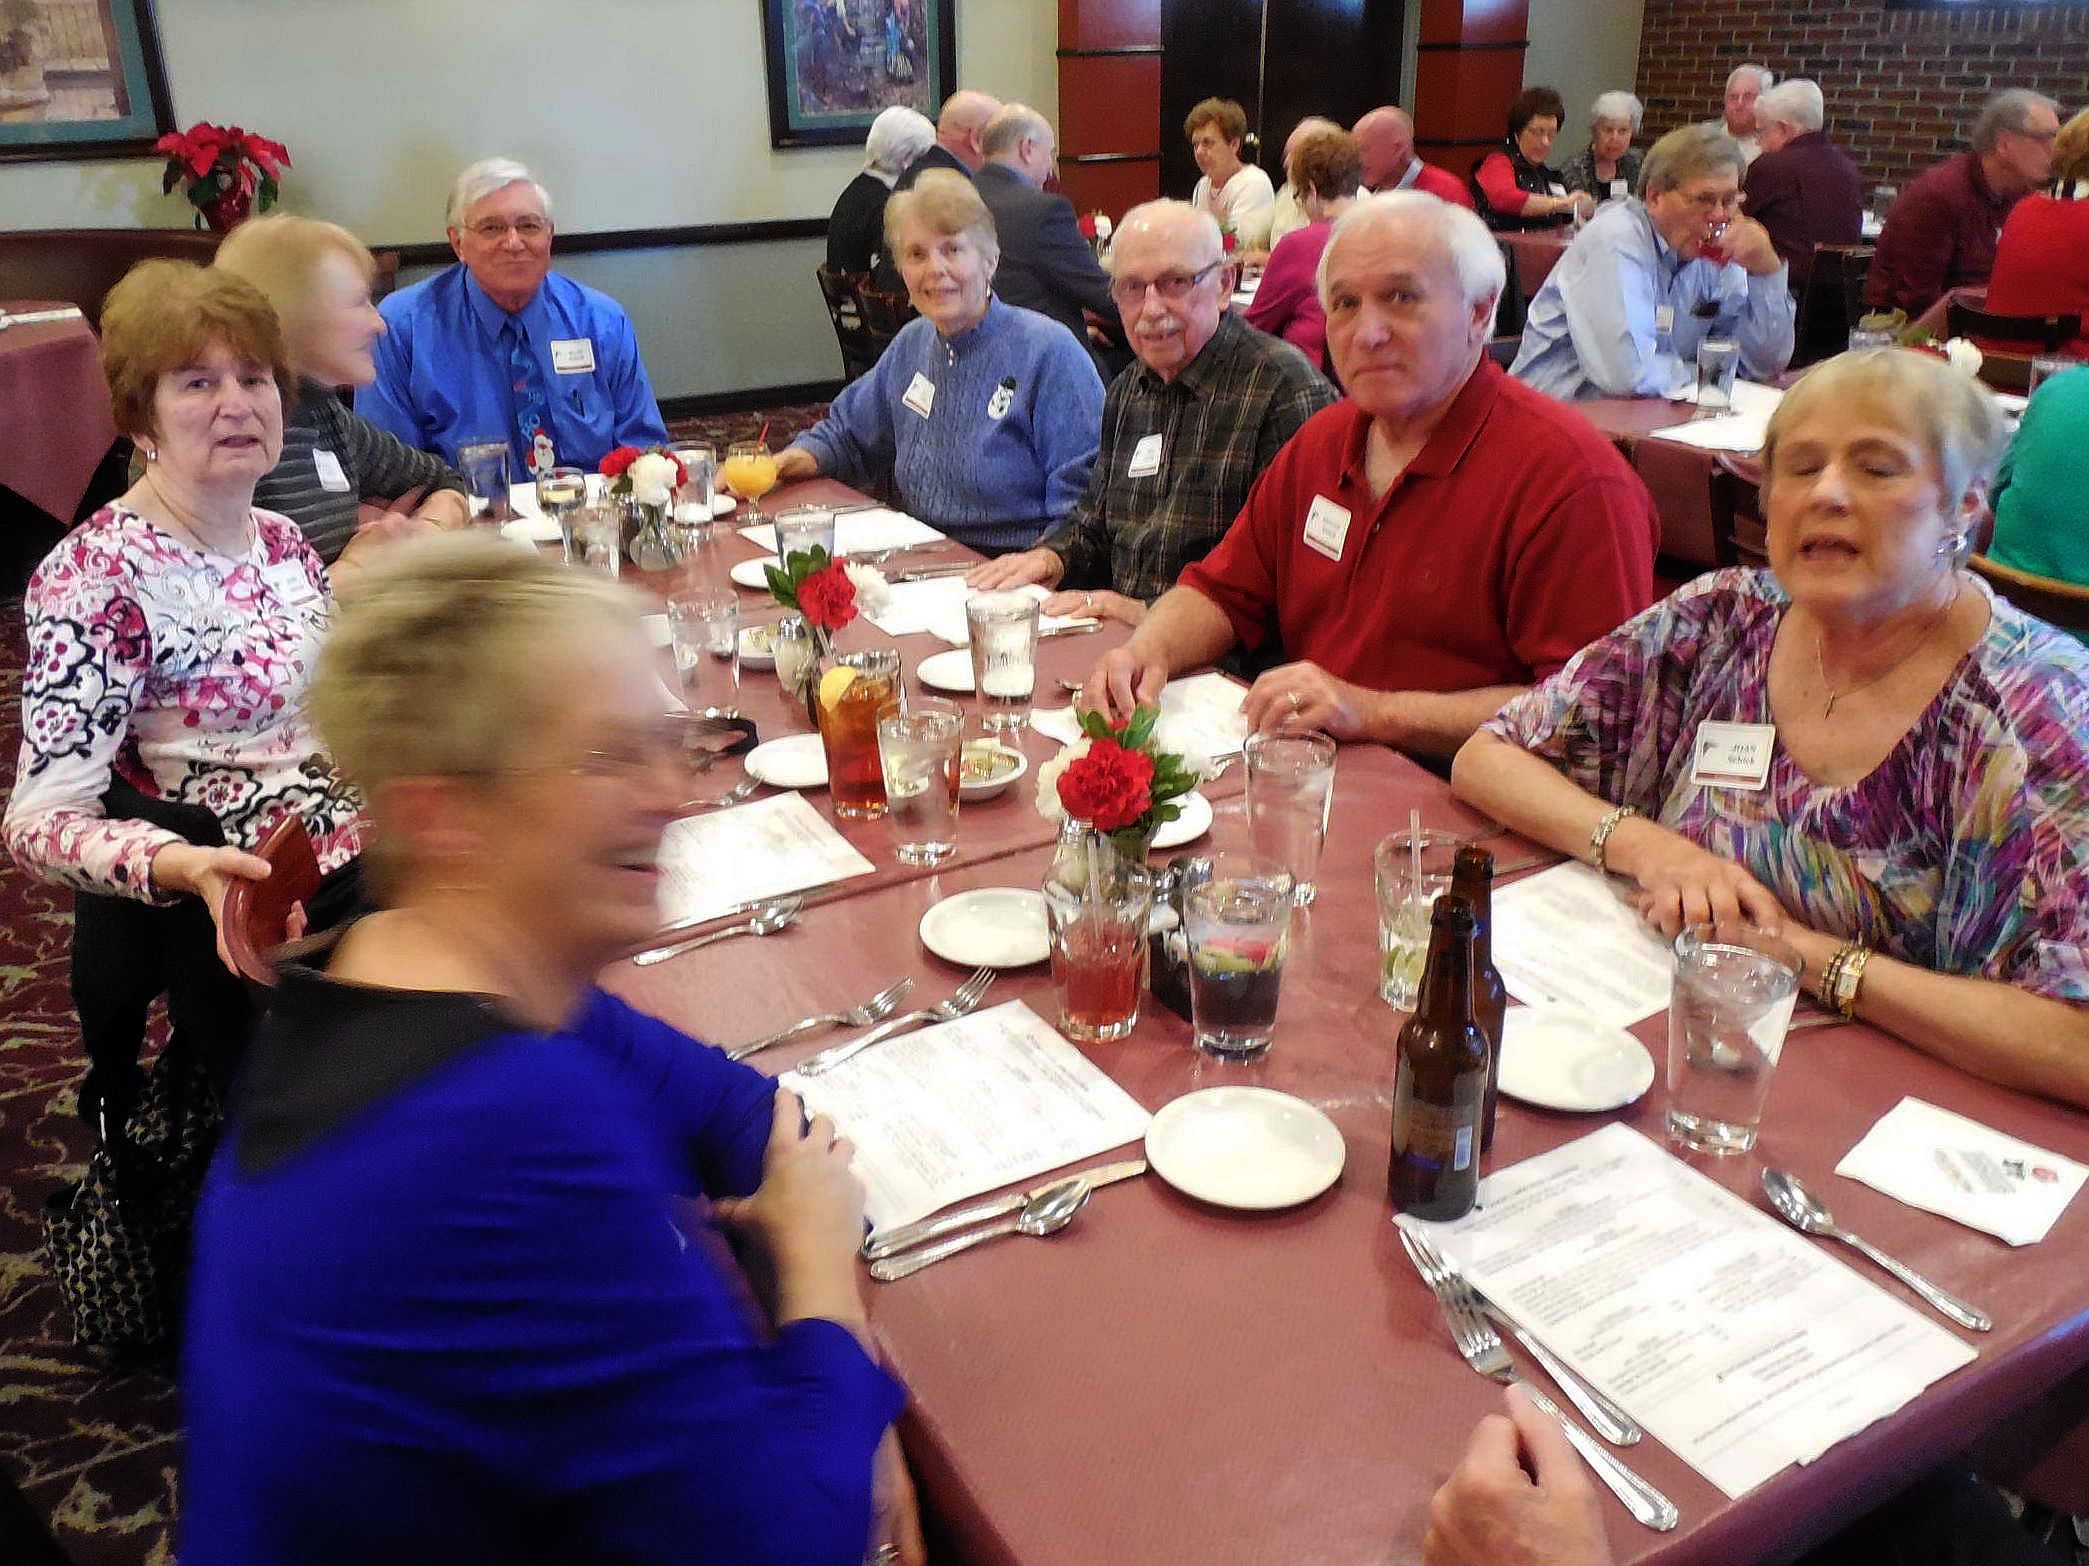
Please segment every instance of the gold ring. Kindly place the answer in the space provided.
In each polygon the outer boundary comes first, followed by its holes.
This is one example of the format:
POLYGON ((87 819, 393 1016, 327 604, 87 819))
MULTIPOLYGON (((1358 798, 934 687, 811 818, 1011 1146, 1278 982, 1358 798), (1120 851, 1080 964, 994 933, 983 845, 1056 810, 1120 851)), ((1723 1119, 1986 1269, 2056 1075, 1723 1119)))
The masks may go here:
POLYGON ((1304 704, 1300 695, 1295 690, 1289 693, 1290 706, 1293 713, 1301 711, 1304 704))

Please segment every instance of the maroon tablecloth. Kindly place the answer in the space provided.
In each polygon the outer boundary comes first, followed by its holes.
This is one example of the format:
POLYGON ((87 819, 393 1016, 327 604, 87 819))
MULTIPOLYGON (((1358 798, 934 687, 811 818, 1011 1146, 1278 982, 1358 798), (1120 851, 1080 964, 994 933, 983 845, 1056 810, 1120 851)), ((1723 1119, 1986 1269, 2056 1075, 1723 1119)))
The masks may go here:
MULTIPOLYGON (((13 326, 0 331, 0 482, 63 524, 69 523, 93 473, 117 437, 94 334, 82 318, 13 326)), ((0 301, 0 311, 18 313, 65 307, 61 301, 0 301)))

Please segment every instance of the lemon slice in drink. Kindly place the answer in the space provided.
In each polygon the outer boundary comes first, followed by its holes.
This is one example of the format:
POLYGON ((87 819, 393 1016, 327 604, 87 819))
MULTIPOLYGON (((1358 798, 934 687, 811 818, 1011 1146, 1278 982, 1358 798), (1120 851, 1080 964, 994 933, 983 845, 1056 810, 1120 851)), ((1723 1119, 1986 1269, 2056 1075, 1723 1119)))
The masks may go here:
POLYGON ((852 667, 841 665, 828 670, 821 678, 818 694, 821 705, 830 711, 837 706, 849 688, 858 677, 859 671, 852 667))

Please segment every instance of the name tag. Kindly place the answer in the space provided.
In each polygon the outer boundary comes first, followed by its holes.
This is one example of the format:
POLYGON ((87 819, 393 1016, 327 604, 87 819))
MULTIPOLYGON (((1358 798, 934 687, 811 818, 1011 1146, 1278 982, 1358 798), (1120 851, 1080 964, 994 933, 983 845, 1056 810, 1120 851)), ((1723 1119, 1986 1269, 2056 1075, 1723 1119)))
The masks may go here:
POLYGON ((902 400, 904 405, 923 419, 930 418, 935 395, 935 386, 924 374, 916 372, 902 400))
POLYGON ((1609 181, 1609 191, 1611 199, 1625 200, 1629 194, 1629 186, 1626 180, 1620 178, 1609 181))
POLYGON ((1323 497, 1316 496, 1309 509, 1304 524, 1303 539, 1307 547, 1333 561, 1341 561, 1351 520, 1351 511, 1323 497))
POLYGON ((320 603, 321 595, 306 571, 303 562, 296 558, 262 566, 259 573, 271 594, 286 608, 299 608, 320 603))
POLYGON ((591 338, 574 339, 553 339, 550 345, 552 364, 556 373, 564 375, 591 373, 597 368, 591 338))
POLYGON ((321 487, 329 492, 344 493, 350 490, 350 484, 337 456, 328 449, 314 448, 312 455, 314 468, 321 487))
POLYGON ((1675 316, 1674 306, 1667 304, 1657 305, 1655 313, 1655 326, 1657 333, 1665 334, 1673 331, 1675 316))
POLYGON ((1145 435, 1135 444, 1126 473, 1127 478, 1142 478, 1156 475, 1160 469, 1163 450, 1164 438, 1160 433, 1145 435))
POLYGON ((1566 187, 1562 184, 1557 182, 1549 182, 1548 187, 1549 193, 1555 197, 1564 197, 1567 193, 1566 187))
POLYGON ((1767 783, 1775 742, 1775 725, 1709 721, 1700 724, 1693 744, 1691 782, 1696 786, 1761 790, 1767 783))

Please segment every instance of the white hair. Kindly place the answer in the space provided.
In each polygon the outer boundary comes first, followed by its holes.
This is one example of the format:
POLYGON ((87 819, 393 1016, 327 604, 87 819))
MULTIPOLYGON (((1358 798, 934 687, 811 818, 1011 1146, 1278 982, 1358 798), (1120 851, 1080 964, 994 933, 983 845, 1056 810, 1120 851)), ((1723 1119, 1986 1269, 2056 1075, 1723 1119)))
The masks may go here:
POLYGON ((1590 112, 1589 121, 1592 130, 1599 123, 1607 120, 1626 121, 1635 135, 1641 127, 1645 110, 1642 101, 1629 91, 1616 90, 1603 93, 1594 100, 1590 112))
POLYGON ((1497 301, 1506 281, 1506 266, 1499 242, 1474 211, 1422 191, 1394 191, 1360 196, 1334 224, 1320 258, 1315 285, 1324 311, 1329 307, 1329 262, 1342 237, 1352 229, 1416 221, 1427 225, 1449 253, 1467 304, 1497 301))
POLYGON ((511 184, 527 182, 535 191, 547 223, 553 218, 551 195, 524 164, 510 158, 494 157, 474 162, 461 171, 452 185, 445 210, 445 227, 461 227, 466 213, 479 201, 511 184))
POLYGON ((1977 118, 1970 136, 1970 144, 1975 153, 1991 152, 2003 130, 2024 132, 2036 110, 2042 107, 2059 115, 2059 106, 2052 98, 2029 89, 2015 88, 1997 93, 1986 102, 1977 118))
POLYGON ((1789 125, 1801 133, 1819 132, 1825 125, 1825 109, 1823 93, 1816 82, 1803 78, 1791 78, 1759 95, 1755 107, 1758 126, 1765 122, 1789 125))
POLYGON ((1776 80, 1774 73, 1766 67, 1756 63, 1745 63, 1736 67, 1730 72, 1725 85, 1727 90, 1731 90, 1735 82, 1746 76, 1753 76, 1756 80, 1758 93, 1769 90, 1776 80))
POLYGON ((1197 252, 1216 262, 1224 258, 1223 237, 1219 225, 1209 212, 1180 199, 1160 198, 1136 206, 1128 210, 1115 228, 1108 264, 1113 271, 1117 255, 1126 235, 1139 229, 1154 227, 1159 219, 1187 215, 1192 230, 1197 236, 1197 252))
POLYGON ((866 137, 866 170, 896 178, 935 143, 935 126, 925 115, 912 108, 895 105, 882 110, 872 122, 866 137))

